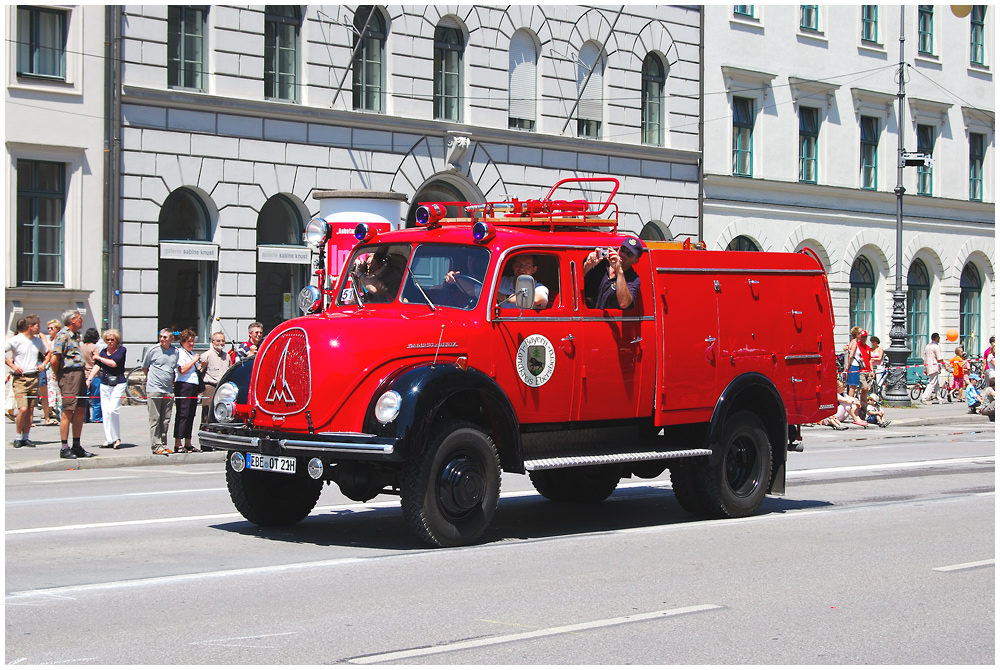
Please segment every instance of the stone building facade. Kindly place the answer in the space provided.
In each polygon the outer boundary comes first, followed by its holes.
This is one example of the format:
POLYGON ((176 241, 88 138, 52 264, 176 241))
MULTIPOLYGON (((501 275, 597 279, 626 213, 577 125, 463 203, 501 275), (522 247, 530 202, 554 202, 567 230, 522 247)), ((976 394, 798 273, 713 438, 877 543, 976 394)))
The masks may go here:
MULTIPOLYGON (((850 5, 712 5, 705 8, 704 132, 705 146, 703 235, 708 247, 789 251, 810 247, 819 254, 829 274, 837 327, 838 346, 846 344, 850 327, 857 324, 878 335, 887 348, 896 276, 896 216, 897 148, 900 123, 895 74, 900 60, 900 6, 850 5)), ((906 6, 904 17, 905 100, 902 127, 904 150, 933 155, 932 168, 904 167, 902 283, 907 296, 907 323, 913 363, 920 357, 930 333, 940 332, 947 352, 959 343, 972 353, 984 351, 995 326, 995 96, 994 7, 975 6, 971 14, 960 18, 947 6, 906 6), (960 331, 959 342, 945 342, 945 333, 952 328, 960 331)))
POLYGON ((699 8, 645 5, 608 7, 556 6, 136 6, 122 7, 121 138, 121 225, 114 243, 122 329, 129 341, 154 343, 159 327, 195 327, 202 343, 216 329, 241 339, 252 320, 272 326, 289 314, 281 308, 309 277, 309 255, 300 238, 303 224, 320 209, 312 194, 318 190, 369 189, 406 195, 398 221, 405 225, 417 203, 427 200, 483 201, 504 196, 539 197, 561 177, 615 176, 621 180, 618 202, 622 228, 652 238, 697 237, 699 230, 699 110, 701 13, 699 8))

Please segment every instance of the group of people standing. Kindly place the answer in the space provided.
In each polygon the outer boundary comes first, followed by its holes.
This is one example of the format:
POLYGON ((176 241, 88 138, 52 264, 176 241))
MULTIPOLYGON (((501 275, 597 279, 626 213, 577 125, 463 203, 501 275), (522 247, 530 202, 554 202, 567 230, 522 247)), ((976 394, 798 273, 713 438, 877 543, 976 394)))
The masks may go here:
POLYGON ((885 353, 877 336, 870 336, 863 328, 856 326, 850 330, 851 339, 845 350, 843 371, 846 377, 846 382, 838 380, 838 408, 835 414, 820 423, 838 429, 844 429, 847 422, 862 427, 866 427, 873 423, 881 427, 887 427, 891 422, 885 418, 884 411, 880 408, 881 399, 873 389, 885 373, 885 353))

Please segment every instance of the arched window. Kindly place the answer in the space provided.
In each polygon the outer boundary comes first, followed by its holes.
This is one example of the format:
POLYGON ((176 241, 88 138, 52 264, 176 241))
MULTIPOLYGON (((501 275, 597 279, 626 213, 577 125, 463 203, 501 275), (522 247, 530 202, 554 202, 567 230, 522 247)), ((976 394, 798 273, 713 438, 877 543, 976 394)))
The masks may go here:
POLYGON ((161 207, 158 224, 161 244, 158 277, 158 298, 157 313, 160 327, 169 327, 176 331, 191 328, 196 331, 200 342, 206 342, 210 333, 211 317, 213 311, 216 265, 215 261, 189 260, 189 257, 199 258, 203 255, 193 253, 203 248, 212 257, 209 213, 205 204, 195 191, 180 187, 168 196, 161 207))
POLYGON ((457 121, 461 121, 463 101, 462 90, 463 85, 462 70, 465 44, 463 32, 454 20, 446 19, 435 28, 434 57, 434 118, 439 119, 457 121))
POLYGON ((665 82, 665 69, 661 60, 656 54, 649 53, 644 60, 642 70, 641 116, 642 134, 642 143, 659 146, 663 146, 663 130, 664 122, 663 105, 665 82))
POLYGON ((384 96, 386 25, 380 11, 371 6, 362 6, 355 11, 354 26, 356 32, 354 36, 354 46, 356 51, 353 63, 353 108, 357 110, 365 110, 377 112, 385 112, 384 96))
POLYGON ((279 5, 277 6, 265 6, 265 71, 264 78, 265 98, 290 101, 296 101, 298 97, 298 67, 299 35, 301 23, 299 8, 294 5, 279 5))
POLYGON ((979 351, 980 331, 980 317, 982 284, 979 272, 975 265, 971 263, 967 263, 963 270, 960 280, 960 344, 964 350, 972 355, 979 351))
POLYGON ((304 226, 303 218, 295 205, 288 197, 279 194, 270 198, 261 209, 257 223, 258 260, 256 278, 256 318, 263 324, 265 334, 284 321, 295 316, 295 298, 308 280, 309 263, 311 259, 308 248, 303 245, 302 234, 304 226))
MULTIPOLYGON (((470 198, 455 186, 441 179, 436 179, 420 189, 411 201, 407 215, 405 227, 409 228, 415 226, 415 213, 421 203, 436 202, 467 202, 470 198)), ((455 217, 464 215, 458 206, 446 206, 446 217, 455 217)))
POLYGON ((755 242, 751 238, 741 235, 732 239, 725 249, 728 251, 752 251, 756 252, 761 250, 755 242))
POLYGON ((577 65, 577 91, 580 98, 577 110, 577 137, 600 138, 603 118, 603 82, 605 66, 601 47, 594 42, 588 42, 580 49, 577 65))
POLYGON ((509 52, 509 128, 534 130, 536 121, 536 113, 537 51, 534 39, 528 31, 518 29, 511 38, 509 52))
POLYGON ((911 360, 920 359, 928 342, 929 332, 929 308, 930 276, 924 263, 918 259, 911 264, 907 276, 906 328, 911 360))
POLYGON ((651 221, 644 225, 639 234, 639 238, 643 240, 654 241, 663 241, 667 240, 667 237, 660 225, 651 221))
POLYGON ((873 332, 874 322, 874 302, 875 276, 870 263, 864 256, 859 256, 853 264, 850 275, 850 326, 858 326, 870 333, 873 332))

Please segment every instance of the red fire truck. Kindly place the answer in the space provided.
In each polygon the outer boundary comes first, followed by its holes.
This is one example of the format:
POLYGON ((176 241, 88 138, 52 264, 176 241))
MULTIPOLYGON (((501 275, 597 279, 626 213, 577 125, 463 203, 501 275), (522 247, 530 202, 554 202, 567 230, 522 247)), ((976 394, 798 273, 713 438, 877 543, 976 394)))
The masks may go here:
MULTIPOLYGON (((470 544, 488 528, 498 503, 501 472, 526 473, 541 496, 557 501, 598 502, 610 496, 623 477, 654 478, 669 468, 675 498, 689 512, 709 518, 753 515, 767 493, 784 493, 786 453, 800 447, 800 426, 834 413, 836 372, 830 293, 823 266, 812 253, 712 252, 692 243, 642 243, 618 231, 617 179, 563 179, 541 199, 484 203, 425 203, 417 211, 417 227, 383 233, 358 224, 358 245, 342 268, 333 268, 321 254, 317 285, 304 290, 299 303, 310 314, 285 322, 268 335, 254 359, 229 371, 212 399, 215 421, 199 433, 201 444, 228 451, 226 478, 235 506, 249 521, 264 526, 296 524, 311 512, 325 482, 336 483, 348 498, 364 502, 381 493, 400 495, 405 522, 420 539, 434 546, 470 544), (613 285, 602 304, 594 292, 604 274, 613 285), (620 274, 628 292, 622 309, 620 274)), ((322 249, 331 234, 329 223, 314 219, 306 233, 322 249)))

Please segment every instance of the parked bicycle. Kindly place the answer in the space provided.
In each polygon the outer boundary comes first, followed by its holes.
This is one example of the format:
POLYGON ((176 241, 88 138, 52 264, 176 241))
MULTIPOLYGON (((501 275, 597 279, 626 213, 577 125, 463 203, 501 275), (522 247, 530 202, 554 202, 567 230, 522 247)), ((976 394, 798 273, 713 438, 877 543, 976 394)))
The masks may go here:
MULTIPOLYGON (((937 395, 940 400, 950 402, 959 400, 961 391, 949 389, 949 385, 940 380, 937 395)), ((928 380, 926 377, 920 377, 910 386, 909 393, 911 400, 915 401, 920 400, 927 386, 928 380)))

